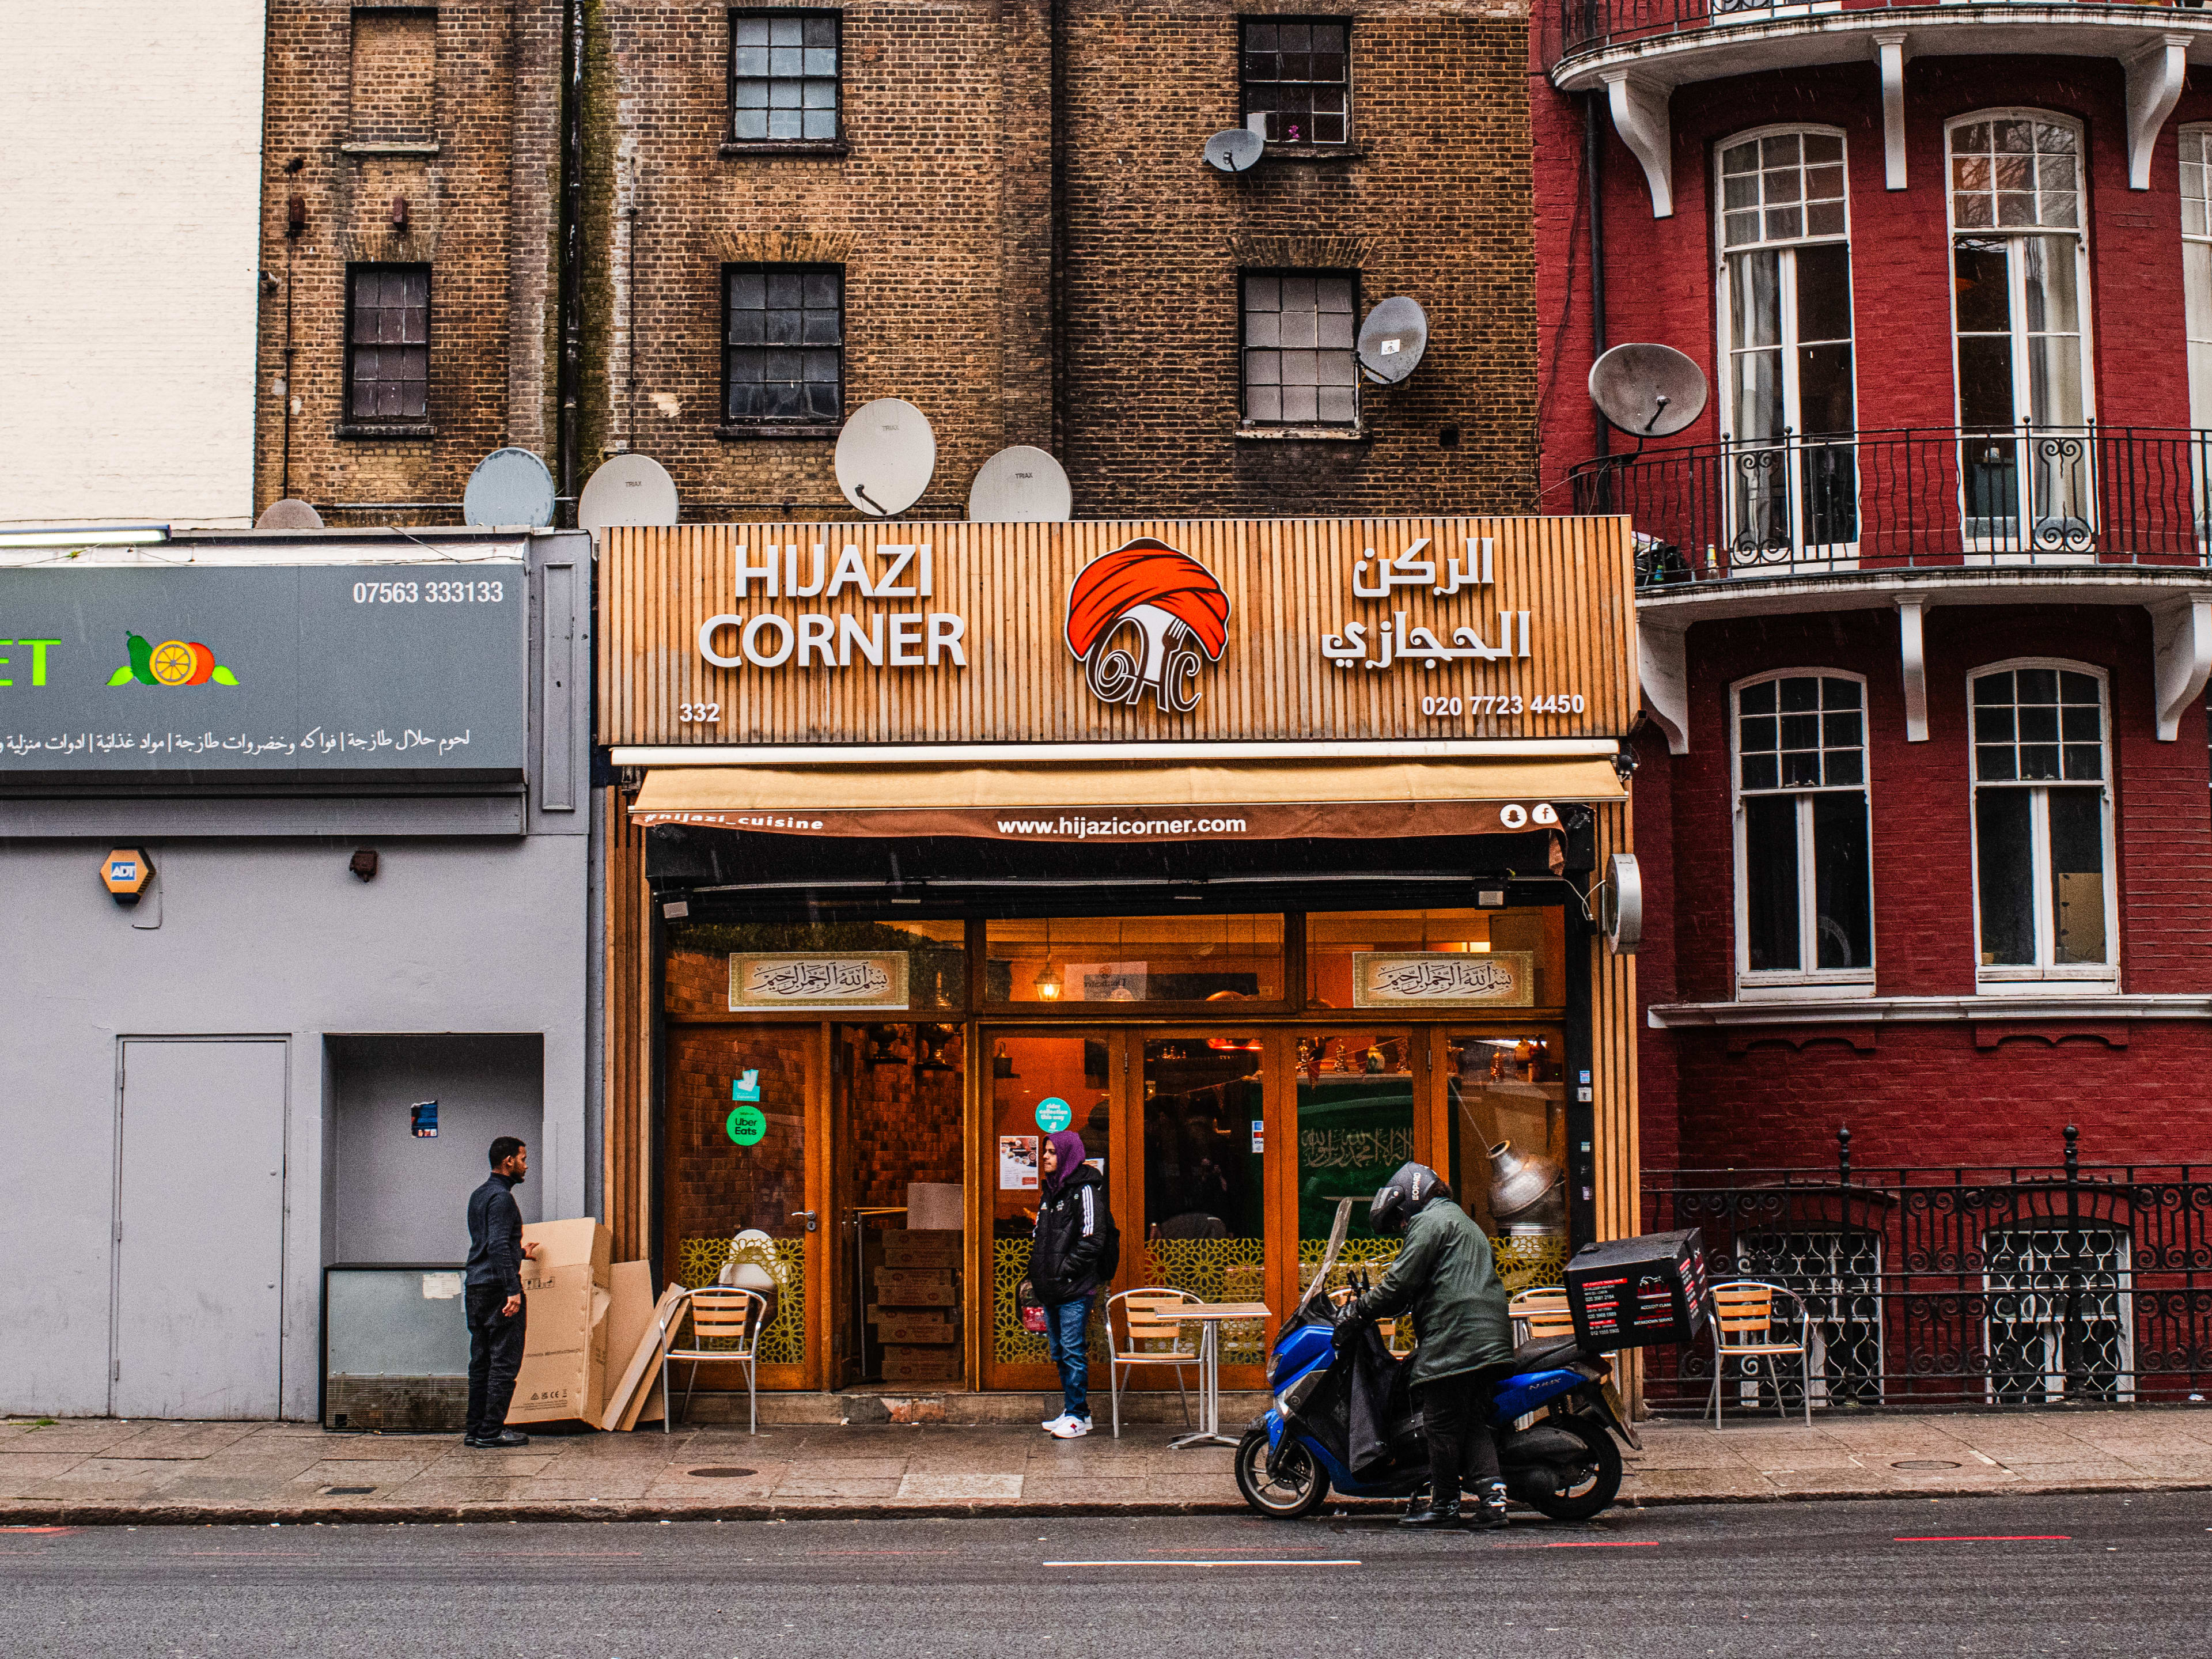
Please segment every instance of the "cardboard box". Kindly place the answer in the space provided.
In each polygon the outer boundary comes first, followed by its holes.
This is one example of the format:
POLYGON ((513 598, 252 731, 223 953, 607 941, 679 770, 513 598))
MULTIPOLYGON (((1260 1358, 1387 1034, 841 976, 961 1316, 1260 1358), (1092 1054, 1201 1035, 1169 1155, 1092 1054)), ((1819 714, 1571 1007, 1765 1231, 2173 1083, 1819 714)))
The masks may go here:
POLYGON ((894 1269, 955 1268, 959 1265, 963 1236, 959 1231, 895 1230, 882 1234, 884 1266, 894 1269))
MULTIPOLYGON (((623 1362, 622 1372, 611 1384, 599 1419, 602 1429, 629 1431, 642 1421, 660 1421, 666 1413, 660 1372, 664 1347, 660 1323, 675 1307, 683 1291, 671 1284, 650 1309, 636 1344, 623 1362)), ((649 1263, 626 1264, 647 1270, 646 1282, 649 1285, 649 1263)))
POLYGON ((1609 1352, 1629 1346, 1694 1343, 1705 1328, 1708 1289, 1701 1237, 1697 1229, 1626 1238, 1586 1246, 1570 1260, 1563 1276, 1578 1341, 1594 1352, 1609 1352))
POLYGON ((876 1273, 876 1302, 884 1308, 904 1307, 948 1308, 956 1304, 957 1299, 952 1273, 948 1269, 896 1269, 885 1267, 876 1273))
POLYGON ((878 1340, 884 1345, 946 1345, 957 1341, 959 1332, 950 1313, 892 1309, 883 1310, 878 1323, 878 1340))
POLYGON ((613 1299, 610 1287, 611 1237, 605 1225, 588 1218, 526 1224, 523 1242, 540 1246, 538 1257, 522 1262, 522 1276, 527 1321, 524 1358, 507 1422, 514 1425, 574 1419, 596 1422, 604 1390, 609 1320, 613 1299))
POLYGON ((961 1375, 961 1356, 957 1347, 887 1346, 883 1352, 883 1376, 885 1381, 957 1381, 961 1375))

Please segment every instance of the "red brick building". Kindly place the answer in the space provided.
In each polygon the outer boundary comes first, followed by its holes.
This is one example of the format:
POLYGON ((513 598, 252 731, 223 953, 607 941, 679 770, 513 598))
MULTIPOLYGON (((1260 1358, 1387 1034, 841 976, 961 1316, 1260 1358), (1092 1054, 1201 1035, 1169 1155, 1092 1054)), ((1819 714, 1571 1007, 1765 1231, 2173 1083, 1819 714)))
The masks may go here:
POLYGON ((1920 1364, 2007 1399, 2132 1389, 2131 1373, 2203 1363, 2203 1292, 2177 1279, 2180 1324, 2152 1331, 2147 1290, 2174 1242, 2148 1210, 2105 1202, 2094 1239, 2005 1174, 2002 1202, 1971 1222, 1959 1204, 1941 1247, 1908 1239, 1915 1177, 1867 1176, 1870 1166, 2060 1166, 2073 1124, 2084 1164, 2183 1164, 2212 1150, 2212 857, 2204 690, 2212 656, 2212 224, 2206 204, 2212 91, 2190 64, 2212 50, 2198 12, 2137 5, 1727 6, 1698 0, 1575 0, 1540 9, 1533 30, 1543 493, 1547 507, 1627 512, 1644 541, 1638 609, 1644 704, 1636 836, 1652 917, 1639 963, 1643 1153, 1646 1170, 1733 1170, 1662 1179, 1736 1193, 1707 1218, 1736 1268, 1806 1275, 1835 1389, 1920 1364), (1598 421, 1584 387, 1595 352, 1627 341, 1674 346, 1699 365, 1712 395, 1686 429, 1644 443, 1598 421), (2008 1337, 1995 1307, 2057 1239, 2090 1261, 2105 1336, 2087 1341, 2017 1306, 2008 1337), (1783 1168, 1829 1171, 1827 1197, 1744 1202, 1783 1168), (1942 1291, 1962 1308, 1942 1338, 1909 1331, 1907 1302, 1942 1291), (1838 1181, 1840 1127, 1859 1182, 1892 1189, 1879 1218, 1838 1181), (1910 1278, 1909 1255, 1949 1264, 1943 1284, 1910 1278), (1850 1334, 1850 1283, 1868 1297, 1850 1334))

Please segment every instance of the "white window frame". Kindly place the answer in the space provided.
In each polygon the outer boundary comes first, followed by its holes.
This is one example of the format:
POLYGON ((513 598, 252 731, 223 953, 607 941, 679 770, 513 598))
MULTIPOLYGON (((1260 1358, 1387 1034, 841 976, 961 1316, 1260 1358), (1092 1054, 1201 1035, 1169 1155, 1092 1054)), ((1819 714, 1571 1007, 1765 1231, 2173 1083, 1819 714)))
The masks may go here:
MULTIPOLYGON (((2015 1276, 1992 1273, 1988 1264, 2002 1249, 2020 1250, 2018 1241, 2058 1240, 2069 1233, 2110 1233, 2117 1248, 2100 1270, 2112 1274, 2115 1283, 2108 1291, 2088 1291, 2088 1296, 2112 1296, 2114 1304, 2115 1361, 2112 1403, 2132 1403, 2136 1397, 2131 1229, 2118 1223, 2084 1219, 2071 1223, 2057 1216, 2021 1218, 2010 1224, 1987 1227, 1978 1240, 1978 1252, 1984 1264, 1982 1277, 1984 1359, 1989 1363, 1999 1323, 1995 1313, 2008 1302, 2044 1310, 2043 1319, 2001 1322, 2013 1328, 2039 1331, 2044 1354, 2043 1370, 2033 1374, 2042 1387, 2045 1403, 2072 1401, 2066 1392, 2067 1377, 2060 1352, 2063 1327, 2048 1313, 2051 1305, 2064 1299, 2063 1288, 2035 1289, 2032 1270, 2023 1285, 2015 1276)), ((1991 1362, 1984 1375, 1984 1401, 2000 1403, 1999 1382, 1991 1362)), ((2083 1398, 2101 1401, 2106 1396, 2093 1392, 2083 1398)))
MULTIPOLYGON (((1729 135, 1716 143, 1711 157, 1717 347, 1721 431, 1731 434, 1730 451, 1760 452, 1778 448, 1784 452, 1787 498, 1793 538, 1786 562, 1792 567, 1810 564, 1824 568, 1856 568, 1856 543, 1817 543, 1810 540, 1804 516, 1802 428, 1795 425, 1790 439, 1779 445, 1742 441, 1735 402, 1736 388, 1730 259, 1734 255, 1771 250, 1788 255, 1779 261, 1781 394, 1784 409, 1802 413, 1796 331, 1796 252, 1799 248, 1841 244, 1849 259, 1854 246, 1849 138, 1844 129, 1819 122, 1772 123, 1729 135), (1759 240, 1732 247, 1727 242, 1724 155, 1742 143, 1790 134, 1834 137, 1842 147, 1844 229, 1840 233, 1771 239, 1762 234, 1759 240)), ((1858 425, 1858 317, 1854 267, 1851 299, 1851 386, 1854 431, 1858 425)), ((1733 479, 1724 484, 1730 541, 1735 538, 1733 479)))
POLYGON ((2120 943, 2113 788, 2114 761, 2109 675, 2095 665, 2051 657, 2021 657, 1976 665, 1966 678, 1968 763, 1968 825, 1974 923, 1971 947, 1978 994, 2039 995, 2053 982, 2063 982, 2073 994, 2116 994, 2120 987, 2120 943), (1978 755, 1973 731, 1974 683, 1984 676, 2024 669, 2050 669, 2093 677, 2099 685, 2103 775, 2100 783, 2101 846, 2108 963, 2055 963, 2056 924, 2048 878, 2050 854, 2048 795, 2051 787, 2086 788, 2087 782, 1993 781, 1984 785, 1978 778, 1978 755), (2032 791, 2031 848, 2037 965, 1982 964, 1978 802, 1982 789, 2032 791))
POLYGON ((2212 276, 2192 290, 2189 270, 2189 251, 2203 247, 2206 263, 2212 265, 2212 123, 2191 123, 2179 128, 2179 182, 2181 198, 2180 239, 2184 252, 2185 351, 2189 368, 2191 438, 2189 446, 2199 546, 2212 539, 2212 276), (2198 210, 2198 228, 2191 230, 2189 212, 2193 204, 2198 210), (2197 191, 2191 193, 2192 168, 2197 191), (2205 362, 2204 373, 2198 373, 2198 362, 2205 362))
POLYGON ((1733 825, 1736 984, 1738 1000, 1819 1000, 1832 997, 1871 997, 1875 994, 1878 944, 1873 899, 1870 714, 1865 675, 1838 668, 1796 666, 1749 675, 1729 686, 1729 758, 1733 825), (1789 794, 1797 799, 1800 962, 1818 962, 1817 915, 1810 796, 1856 793, 1865 804, 1869 833, 1869 960, 1864 966, 1838 969, 1753 970, 1749 965, 1749 894, 1747 799, 1789 794), (1808 678, 1844 679, 1859 684, 1861 697, 1863 781, 1858 785, 1753 791, 1748 798, 1741 787, 1741 693, 1762 682, 1808 678))
MULTIPOLYGON (((2080 427, 2052 426, 2043 430, 2089 434, 2096 424, 2098 405, 2087 191, 2088 143, 2083 123, 2057 112, 2033 106, 2000 106, 1967 112, 1945 121, 1942 131, 1943 177, 1947 227, 1945 265, 1951 304, 1954 427, 1964 433, 1955 247, 1960 236, 2012 240, 2034 236, 2072 235, 2075 242, 2081 410, 2080 427), (2072 131, 2075 139, 2075 226, 1961 227, 1957 222, 1957 196, 1952 173, 1951 136, 1960 126, 2005 119, 2027 119, 2072 131)), ((2017 546, 1972 535, 1966 499, 1966 441, 1961 437, 1959 456, 1960 521, 1970 563, 2094 562, 2095 549, 2034 551, 2033 455, 2023 452, 2017 465, 2015 488, 2017 546)), ((2025 277, 2022 262, 2007 258, 2015 421, 2026 403, 2029 381, 2025 351, 2025 277)), ((2098 498, 2093 466, 2096 446, 2083 442, 2084 503, 2094 538, 2098 498)))

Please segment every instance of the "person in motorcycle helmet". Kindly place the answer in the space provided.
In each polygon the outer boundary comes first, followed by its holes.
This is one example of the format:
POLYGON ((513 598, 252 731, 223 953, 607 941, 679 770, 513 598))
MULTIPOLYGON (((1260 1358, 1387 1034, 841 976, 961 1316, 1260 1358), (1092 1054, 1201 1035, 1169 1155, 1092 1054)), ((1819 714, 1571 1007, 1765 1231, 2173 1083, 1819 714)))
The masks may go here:
POLYGON ((1376 1193, 1370 1218, 1376 1235, 1404 1233, 1405 1245, 1378 1285, 1345 1306, 1345 1324, 1411 1311, 1417 1339, 1408 1377, 1431 1459, 1431 1481, 1425 1499, 1418 1494, 1400 1524, 1409 1527, 1489 1528, 1505 1525, 1505 1498, 1494 1439, 1487 1421, 1495 1384, 1512 1371, 1513 1346, 1505 1293, 1497 1278, 1490 1241, 1455 1201, 1443 1179, 1424 1165, 1408 1161, 1376 1193), (1463 1481, 1480 1496, 1477 1509, 1462 1522, 1460 1498, 1463 1481))

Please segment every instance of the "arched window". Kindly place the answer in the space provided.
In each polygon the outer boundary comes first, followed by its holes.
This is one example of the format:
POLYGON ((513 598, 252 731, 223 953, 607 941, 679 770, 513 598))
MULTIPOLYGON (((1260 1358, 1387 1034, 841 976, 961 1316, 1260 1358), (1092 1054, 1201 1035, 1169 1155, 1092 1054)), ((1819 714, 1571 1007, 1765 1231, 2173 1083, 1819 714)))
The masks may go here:
POLYGON ((2092 492, 2085 425, 2093 410, 2080 129, 2069 120, 2033 110, 1998 110, 1962 117, 1948 127, 1957 397, 1968 538, 1985 550, 2087 550, 2091 544, 2092 492))
POLYGON ((1739 565, 1823 556, 1857 539, 1855 452, 1846 441, 1856 427, 1848 202, 1844 135, 1833 129, 1798 127, 1753 132, 1723 143, 1717 155, 1721 330, 1723 344, 1723 427, 1731 444, 1731 562, 1739 565))
POLYGON ((1743 988, 1853 985, 1873 989, 1873 941, 1863 680, 1836 671, 1795 670, 1759 676, 1734 688, 1739 981, 1743 988))
POLYGON ((1978 978, 1985 990, 2052 979, 2117 981, 2117 915, 2112 861, 2106 677, 2100 670, 2077 664, 2032 659, 1997 664, 1971 676, 1978 978))

